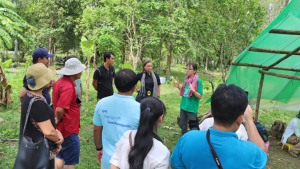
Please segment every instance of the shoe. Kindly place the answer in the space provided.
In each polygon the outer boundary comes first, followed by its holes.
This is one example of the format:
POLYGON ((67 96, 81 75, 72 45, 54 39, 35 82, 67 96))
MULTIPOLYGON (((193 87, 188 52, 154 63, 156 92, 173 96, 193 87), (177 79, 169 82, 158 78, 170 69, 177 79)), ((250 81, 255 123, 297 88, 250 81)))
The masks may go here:
POLYGON ((295 152, 291 151, 289 151, 289 153, 292 157, 297 158, 297 154, 295 152))

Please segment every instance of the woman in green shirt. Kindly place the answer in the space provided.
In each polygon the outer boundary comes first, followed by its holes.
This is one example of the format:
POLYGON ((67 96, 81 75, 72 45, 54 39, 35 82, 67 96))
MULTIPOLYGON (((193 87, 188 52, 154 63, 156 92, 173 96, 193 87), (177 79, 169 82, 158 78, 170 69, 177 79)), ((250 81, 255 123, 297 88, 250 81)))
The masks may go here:
POLYGON ((197 114, 198 112, 199 102, 202 97, 203 93, 203 85, 201 80, 198 76, 197 71, 197 65, 193 63, 188 63, 187 66, 187 75, 182 86, 180 88, 179 82, 178 80, 173 83, 173 86, 179 89, 180 90, 180 94, 182 98, 180 106, 180 123, 181 131, 182 135, 186 133, 187 131, 187 122, 189 122, 189 126, 190 130, 199 130, 197 114))

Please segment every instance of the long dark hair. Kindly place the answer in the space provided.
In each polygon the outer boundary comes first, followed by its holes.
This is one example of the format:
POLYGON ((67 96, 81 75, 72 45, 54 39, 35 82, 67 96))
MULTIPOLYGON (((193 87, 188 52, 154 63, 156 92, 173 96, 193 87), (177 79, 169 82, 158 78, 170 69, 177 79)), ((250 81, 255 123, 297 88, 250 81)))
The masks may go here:
POLYGON ((158 120, 161 115, 166 115, 166 109, 164 103, 158 99, 153 97, 147 97, 141 101, 140 107, 141 109, 141 114, 138 129, 134 139, 134 145, 131 149, 128 156, 128 160, 130 167, 130 169, 139 169, 143 168, 143 166, 144 160, 151 149, 153 145, 153 129, 157 130, 157 124, 158 120))
POLYGON ((147 72, 146 71, 144 67, 149 63, 151 63, 151 60, 146 60, 143 64, 142 74, 143 73, 147 72))

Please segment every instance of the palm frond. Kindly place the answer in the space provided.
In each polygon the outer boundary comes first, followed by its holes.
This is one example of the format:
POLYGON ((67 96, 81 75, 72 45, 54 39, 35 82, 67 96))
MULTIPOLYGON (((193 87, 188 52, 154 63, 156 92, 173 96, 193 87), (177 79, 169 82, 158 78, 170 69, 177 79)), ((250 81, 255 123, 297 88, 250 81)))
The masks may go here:
POLYGON ((15 8, 16 6, 16 5, 8 0, 0 0, 0 6, 7 7, 15 8))
POLYGON ((12 48, 12 46, 11 39, 12 39, 10 35, 4 30, 0 28, 0 38, 5 44, 8 48, 12 48))

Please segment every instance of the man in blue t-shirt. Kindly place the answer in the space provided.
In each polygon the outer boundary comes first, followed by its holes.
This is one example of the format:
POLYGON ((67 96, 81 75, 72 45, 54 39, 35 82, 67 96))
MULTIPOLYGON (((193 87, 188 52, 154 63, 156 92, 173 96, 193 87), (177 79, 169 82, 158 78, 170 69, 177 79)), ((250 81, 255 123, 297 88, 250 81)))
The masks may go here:
POLYGON ((171 164, 174 169, 181 169, 186 168, 191 169, 195 169, 200 167, 204 169, 218 168, 217 163, 224 168, 236 169, 245 168, 265 168, 267 161, 267 152, 265 144, 258 132, 253 121, 253 112, 251 108, 248 104, 248 98, 246 92, 239 87, 231 85, 220 84, 211 97, 211 111, 214 119, 214 123, 212 127, 210 127, 208 131, 191 131, 182 136, 175 146, 171 159, 171 164), (245 125, 246 125, 249 141, 238 140, 237 134, 235 134, 243 120, 245 125), (212 148, 217 153, 213 157, 212 148), (210 139, 211 146, 208 144, 210 139))
MULTIPOLYGON (((39 48, 35 50, 32 55, 32 60, 33 64, 39 63, 43 63, 47 68, 50 66, 49 57, 53 57, 55 55, 53 54, 48 54, 47 50, 43 48, 39 48)), ((44 89, 42 92, 43 95, 49 105, 51 104, 51 98, 49 92, 51 88, 52 88, 54 84, 54 80, 53 79, 50 83, 49 87, 44 89)), ((20 102, 22 103, 23 98, 25 94, 26 94, 29 89, 27 85, 26 75, 25 74, 23 81, 23 87, 20 93, 19 98, 20 102)))
POLYGON ((94 139, 97 151, 97 158, 99 163, 101 163, 101 169, 110 169, 110 160, 115 150, 115 145, 120 139, 125 132, 129 130, 133 130, 138 128, 140 116, 140 103, 136 102, 132 95, 135 90, 138 79, 136 74, 132 70, 128 69, 121 69, 115 76, 115 83, 118 93, 115 93, 111 96, 106 97, 100 100, 97 104, 95 109, 93 121, 94 123, 94 139))

